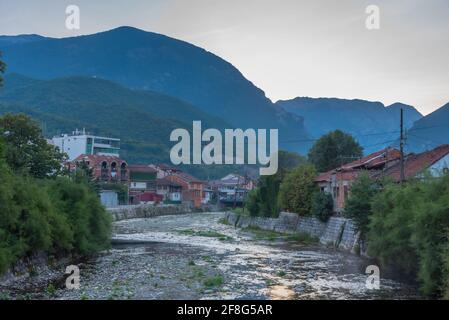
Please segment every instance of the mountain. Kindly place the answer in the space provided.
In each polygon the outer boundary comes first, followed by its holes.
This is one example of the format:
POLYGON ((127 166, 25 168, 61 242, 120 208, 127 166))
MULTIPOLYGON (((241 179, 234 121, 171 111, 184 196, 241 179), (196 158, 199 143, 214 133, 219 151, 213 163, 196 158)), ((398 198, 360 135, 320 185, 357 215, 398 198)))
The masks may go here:
POLYGON ((406 150, 410 152, 420 152, 432 149, 442 144, 449 144, 449 102, 432 113, 415 122, 413 126, 407 131, 406 150))
POLYGON ((404 108, 404 121, 406 129, 411 127, 415 121, 419 120, 422 116, 414 107, 398 103, 385 107, 381 102, 373 102, 357 99, 351 100, 332 98, 319 98, 299 97, 291 100, 279 101, 276 104, 289 112, 299 115, 305 119, 305 128, 313 137, 318 138, 324 134, 337 129, 344 131, 353 135, 365 149, 365 153, 377 150, 395 141, 399 134, 400 116, 400 109, 404 108))
MULTIPOLYGON (((18 73, 37 79, 50 79, 77 75, 107 79, 132 89, 151 90, 181 99, 212 115, 218 116, 234 127, 247 128, 279 128, 280 140, 307 139, 309 135, 305 132, 302 118, 287 112, 270 101, 263 92, 244 77, 234 66, 215 55, 191 44, 159 34, 128 27, 121 27, 112 30, 91 35, 59 39, 49 38, 39 39, 35 41, 9 41, 0 42, 0 49, 8 66, 8 72, 18 73)), ((281 147, 305 152, 309 147, 305 144, 295 146, 281 144, 281 147)))
POLYGON ((150 91, 132 90, 109 81, 90 77, 71 77, 48 80, 37 80, 16 74, 10 74, 5 77, 4 86, 0 92, 0 114, 8 112, 22 112, 28 114, 42 123, 46 136, 50 137, 56 134, 72 132, 76 128, 84 128, 93 133, 121 138, 122 142, 122 156, 132 163, 168 161, 169 153, 172 143, 169 138, 171 131, 177 128, 185 128, 191 131, 192 120, 202 120, 203 127, 226 128, 230 125, 179 99, 150 91))

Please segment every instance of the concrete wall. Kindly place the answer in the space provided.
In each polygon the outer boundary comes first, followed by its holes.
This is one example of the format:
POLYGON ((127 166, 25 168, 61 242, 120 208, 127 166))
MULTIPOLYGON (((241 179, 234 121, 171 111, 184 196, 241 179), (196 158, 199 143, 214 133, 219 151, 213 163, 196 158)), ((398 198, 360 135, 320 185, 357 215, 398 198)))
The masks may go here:
POLYGON ((132 205, 122 206, 115 208, 109 208, 105 209, 112 215, 114 221, 118 221, 122 220, 140 218, 145 218, 166 215, 172 215, 183 214, 192 212, 192 210, 189 206, 181 205, 161 205, 155 206, 152 204, 144 204, 140 205, 132 205))
POLYGON ((305 233, 318 238, 321 244, 328 245, 350 251, 358 250, 359 245, 359 237, 355 230, 353 222, 349 219, 338 217, 331 217, 328 222, 324 223, 313 217, 301 217, 295 213, 281 212, 278 218, 269 218, 242 216, 231 212, 227 212, 225 217, 229 223, 237 227, 246 228, 250 226, 257 227, 262 229, 284 233, 305 233))

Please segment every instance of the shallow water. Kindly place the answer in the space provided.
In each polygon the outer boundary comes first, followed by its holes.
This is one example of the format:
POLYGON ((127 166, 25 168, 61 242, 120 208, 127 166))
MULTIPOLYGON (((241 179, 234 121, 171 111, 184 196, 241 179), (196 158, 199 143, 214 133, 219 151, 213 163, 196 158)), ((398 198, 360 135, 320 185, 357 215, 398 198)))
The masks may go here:
POLYGON ((120 221, 114 224, 113 248, 81 267, 81 290, 57 290, 55 297, 61 299, 408 299, 416 297, 416 289, 412 286, 382 277, 382 269, 379 291, 366 288, 367 276, 364 271, 371 262, 364 258, 314 245, 305 245, 282 239, 273 240, 253 233, 220 223, 223 213, 197 213, 182 215, 120 221))

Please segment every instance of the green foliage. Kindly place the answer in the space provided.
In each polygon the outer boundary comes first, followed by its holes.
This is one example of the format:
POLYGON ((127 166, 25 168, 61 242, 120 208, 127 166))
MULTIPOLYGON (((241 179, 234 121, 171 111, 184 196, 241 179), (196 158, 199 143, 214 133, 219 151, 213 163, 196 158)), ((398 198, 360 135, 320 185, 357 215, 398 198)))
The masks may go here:
POLYGON ((350 197, 347 199, 344 210, 344 216, 354 220, 357 231, 361 232, 362 239, 368 231, 369 217, 371 214, 371 204, 374 196, 380 192, 380 186, 378 182, 372 179, 366 173, 360 175, 352 185, 350 197))
MULTIPOLYGON (((20 259, 38 252, 42 252, 54 255, 68 253, 89 254, 107 247, 110 243, 111 219, 101 204, 97 195, 83 179, 78 180, 74 177, 57 177, 53 179, 47 179, 37 178, 28 171, 24 170, 11 170, 7 164, 8 153, 11 149, 10 141, 5 144, 4 139, 0 139, 0 273, 20 259)), ((29 152, 29 163, 37 164, 42 159, 40 152, 29 152)), ((28 149, 26 145, 21 144, 16 146, 18 155, 24 152, 19 148, 28 149)), ((49 163, 56 161, 60 158, 51 159, 47 154, 49 163)), ((24 124, 23 128, 30 128, 24 124)))
POLYGON ((309 165, 302 165, 296 168, 287 174, 280 185, 279 198, 279 205, 286 210, 297 213, 302 216, 309 215, 311 211, 313 195, 318 190, 314 181, 316 175, 316 171, 313 165, 309 165))
POLYGON ((327 222, 332 215, 333 211, 333 199, 331 194, 322 192, 316 192, 313 197, 311 211, 313 216, 323 222, 327 222))
POLYGON ((313 163, 319 172, 324 172, 338 167, 354 160, 353 158, 362 157, 363 153, 363 149, 352 136, 339 130, 337 130, 322 136, 313 146, 308 153, 309 161, 313 163))
POLYGON ((0 118, 0 134, 3 136, 5 145, 5 158, 8 165, 15 173, 22 174, 28 174, 37 178, 44 178, 50 176, 54 176, 60 173, 63 156, 54 146, 48 144, 41 134, 41 130, 37 123, 32 120, 27 116, 23 114, 7 114, 0 118))
POLYGON ((449 175, 441 178, 410 182, 404 186, 391 185, 373 199, 373 213, 369 226, 370 230, 368 234, 368 253, 380 258, 382 262, 398 266, 406 273, 417 274, 422 293, 427 296, 447 296, 449 291, 449 283, 448 268, 449 254, 448 250, 449 242, 448 238, 449 222, 449 175))
POLYGON ((258 184, 258 187, 249 194, 246 202, 246 206, 251 216, 277 217, 279 213, 278 197, 281 183, 287 173, 295 167, 306 162, 304 158, 295 153, 290 152, 280 151, 278 155, 278 172, 274 175, 260 177, 258 184))
POLYGON ((248 195, 246 200, 245 207, 248 211, 250 215, 254 217, 259 215, 260 210, 259 205, 261 201, 259 191, 259 189, 257 188, 251 191, 250 191, 248 195))

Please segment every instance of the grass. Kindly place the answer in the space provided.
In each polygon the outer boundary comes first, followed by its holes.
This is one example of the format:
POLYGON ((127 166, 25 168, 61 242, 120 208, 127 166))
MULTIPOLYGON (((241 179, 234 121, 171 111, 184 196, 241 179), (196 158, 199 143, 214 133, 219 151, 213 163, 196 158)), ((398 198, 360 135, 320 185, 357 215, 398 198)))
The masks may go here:
POLYGON ((183 230, 179 230, 178 232, 184 235, 197 236, 203 237, 216 238, 222 241, 227 241, 232 240, 232 237, 230 237, 221 233, 214 231, 210 230, 204 231, 205 230, 196 231, 192 229, 185 229, 183 230))
POLYGON ((309 244, 316 243, 320 240, 318 238, 310 235, 306 233, 297 233, 293 234, 289 234, 286 238, 287 241, 300 243, 303 244, 309 244))
POLYGON ((208 278, 204 281, 204 285, 208 288, 213 288, 218 287, 222 285, 223 285, 224 281, 223 277, 220 275, 219 275, 212 277, 208 278))
POLYGON ((231 225, 231 223, 225 218, 221 218, 217 221, 221 224, 226 225, 231 225))
POLYGON ((283 234, 275 231, 261 229, 260 227, 256 226, 248 226, 248 227, 244 229, 253 233, 257 241, 258 240, 263 240, 274 241, 278 239, 282 238, 283 234))
POLYGON ((305 233, 298 233, 288 234, 274 231, 270 230, 265 230, 257 226, 249 226, 243 230, 251 231, 255 236, 256 240, 263 240, 274 241, 279 239, 283 239, 290 242, 294 242, 304 244, 310 244, 318 242, 318 238, 305 233))
POLYGON ((286 275, 285 271, 281 271, 283 270, 279 271, 276 273, 278 275, 276 276, 283 277, 286 275))

